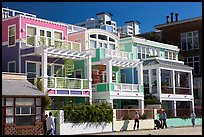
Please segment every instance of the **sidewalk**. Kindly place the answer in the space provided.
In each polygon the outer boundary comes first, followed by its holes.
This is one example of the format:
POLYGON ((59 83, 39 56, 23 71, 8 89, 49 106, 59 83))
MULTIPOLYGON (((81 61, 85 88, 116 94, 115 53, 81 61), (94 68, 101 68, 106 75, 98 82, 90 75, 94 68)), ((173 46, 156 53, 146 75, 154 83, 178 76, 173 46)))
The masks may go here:
POLYGON ((100 133, 88 134, 91 135, 202 135, 202 125, 198 125, 200 126, 190 127, 173 127, 161 129, 154 130, 154 129, 147 130, 143 130, 127 131, 112 132, 106 133, 108 132, 104 133, 100 133))

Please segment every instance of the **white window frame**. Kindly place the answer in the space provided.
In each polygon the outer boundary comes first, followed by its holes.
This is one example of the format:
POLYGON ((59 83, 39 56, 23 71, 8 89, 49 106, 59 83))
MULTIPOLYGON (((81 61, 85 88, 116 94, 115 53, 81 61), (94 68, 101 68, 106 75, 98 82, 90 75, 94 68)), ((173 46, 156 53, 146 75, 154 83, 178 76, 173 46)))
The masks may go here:
POLYGON ((198 30, 195 30, 195 31, 185 32, 180 34, 180 39, 181 47, 181 51, 183 51, 194 50, 199 49, 199 35, 198 30), (188 38, 190 38, 191 38, 192 42, 192 46, 193 44, 192 49, 189 49, 188 46, 187 41, 188 43, 188 38), (196 49, 194 46, 194 42, 193 38, 196 37, 197 37, 198 41, 198 46, 196 49), (185 39, 186 46, 186 50, 183 49, 182 40, 185 39), (191 33, 192 34, 191 37, 188 37, 187 34, 187 33, 191 33), (197 35, 195 36, 192 35, 194 34, 192 33, 197 32, 197 35), (185 38, 182 38, 183 33, 185 36, 185 38))
POLYGON ((10 72, 9 69, 10 68, 9 65, 13 63, 14 63, 15 68, 14 66, 14 72, 16 72, 16 61, 9 61, 8 63, 8 67, 7 65, 8 72, 10 72))
POLYGON ((16 42, 16 24, 12 24, 14 25, 9 25, 8 28, 8 47, 14 47, 16 42), (9 37, 12 37, 15 36, 14 43, 14 45, 9 45, 9 37), (9 29, 12 27, 14 27, 15 33, 14 35, 10 36, 9 35, 9 29))

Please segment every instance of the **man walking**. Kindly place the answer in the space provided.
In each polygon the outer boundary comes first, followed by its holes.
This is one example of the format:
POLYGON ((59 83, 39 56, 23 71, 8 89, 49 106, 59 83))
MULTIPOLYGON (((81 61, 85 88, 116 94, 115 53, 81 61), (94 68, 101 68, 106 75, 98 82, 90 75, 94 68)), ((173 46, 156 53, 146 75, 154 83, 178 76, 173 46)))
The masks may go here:
POLYGON ((134 120, 134 125, 133 129, 135 130, 136 126, 137 123, 137 129, 139 129, 139 115, 137 111, 136 112, 134 118, 135 122, 134 120))
POLYGON ((162 109, 162 114, 161 112, 160 118, 162 122, 162 130, 164 127, 165 125, 165 128, 167 128, 166 119, 167 119, 167 115, 164 109, 162 109))
POLYGON ((195 122, 196 114, 195 115, 194 111, 192 111, 190 116, 191 118, 192 126, 194 127, 195 126, 195 122))
POLYGON ((54 123, 54 118, 52 116, 52 112, 49 112, 49 117, 47 119, 47 124, 46 122, 47 126, 47 135, 54 135, 55 124, 54 123))

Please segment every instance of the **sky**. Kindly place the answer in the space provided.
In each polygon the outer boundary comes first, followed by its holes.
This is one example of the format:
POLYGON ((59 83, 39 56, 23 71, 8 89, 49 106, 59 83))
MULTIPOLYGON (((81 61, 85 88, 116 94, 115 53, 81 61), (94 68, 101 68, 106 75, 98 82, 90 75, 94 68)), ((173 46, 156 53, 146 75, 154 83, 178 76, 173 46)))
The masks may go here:
POLYGON ((118 26, 123 26, 125 21, 140 21, 140 32, 142 33, 156 30, 154 28, 155 25, 162 24, 166 23, 166 16, 170 16, 171 12, 179 14, 178 18, 181 20, 195 17, 202 16, 202 2, 2 2, 2 7, 7 7, 11 9, 34 14, 39 18, 53 21, 57 21, 66 23, 70 24, 74 24, 82 22, 89 18, 96 18, 96 14, 102 12, 108 12, 113 14, 112 19, 114 21, 116 21, 118 26))

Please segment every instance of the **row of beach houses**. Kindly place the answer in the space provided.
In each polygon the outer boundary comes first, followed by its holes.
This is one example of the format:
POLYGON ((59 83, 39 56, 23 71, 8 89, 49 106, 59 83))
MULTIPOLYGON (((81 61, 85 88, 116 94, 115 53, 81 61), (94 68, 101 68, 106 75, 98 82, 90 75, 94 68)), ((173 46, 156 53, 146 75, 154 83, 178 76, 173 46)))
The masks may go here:
POLYGON ((14 125, 26 119, 26 114, 31 114, 35 113, 35 117, 42 121, 44 113, 41 103, 41 96, 48 94, 52 100, 52 109, 57 109, 57 105, 70 103, 95 104, 103 102, 109 103, 113 109, 122 109, 131 108, 144 110, 144 94, 151 94, 157 97, 161 103, 166 105, 168 108, 173 110, 172 115, 177 117, 177 109, 186 108, 194 110, 193 82, 192 67, 185 65, 183 61, 178 61, 178 56, 179 50, 177 46, 151 41, 140 37, 132 37, 120 38, 116 35, 107 31, 100 29, 88 29, 73 25, 60 22, 56 22, 36 17, 35 15, 6 8, 2 8, 2 72, 22 73, 27 74, 26 80, 32 83, 30 86, 36 85, 37 81, 41 81, 44 93, 33 99, 28 99, 36 95, 29 92, 30 97, 19 95, 21 99, 17 97, 13 98, 3 91, 2 104, 4 111, 4 119, 1 125, 7 125, 7 132, 11 132, 14 125), (9 102, 15 106, 8 106, 9 102), (16 117, 23 116, 21 120, 16 117), (28 104, 24 108, 22 104, 28 104))

